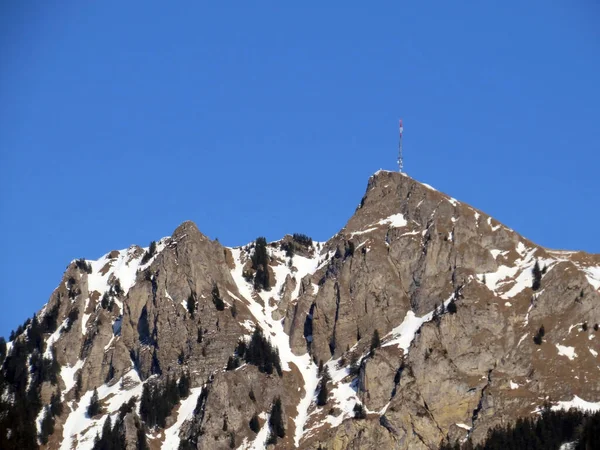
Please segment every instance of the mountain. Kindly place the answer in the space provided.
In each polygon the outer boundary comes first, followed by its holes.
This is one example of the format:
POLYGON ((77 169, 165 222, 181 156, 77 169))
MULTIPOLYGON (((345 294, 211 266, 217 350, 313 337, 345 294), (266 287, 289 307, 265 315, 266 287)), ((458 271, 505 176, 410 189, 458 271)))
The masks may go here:
POLYGON ((298 233, 268 244, 262 237, 243 247, 227 248, 203 235, 191 221, 181 224, 172 234, 148 246, 109 252, 97 261, 73 260, 46 305, 0 346, 0 448, 90 449, 95 448, 207 449, 240 448, 367 449, 371 448, 436 449, 442 441, 482 443, 490 429, 536 415, 542 408, 600 410, 600 255, 545 249, 479 211, 401 173, 379 171, 370 178, 363 198, 346 226, 326 242, 316 242, 298 233))

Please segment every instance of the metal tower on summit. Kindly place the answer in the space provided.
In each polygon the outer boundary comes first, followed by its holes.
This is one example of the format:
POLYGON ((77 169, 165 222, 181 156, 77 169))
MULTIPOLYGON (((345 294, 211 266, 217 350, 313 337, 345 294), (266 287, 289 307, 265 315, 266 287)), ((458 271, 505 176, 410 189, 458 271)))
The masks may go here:
POLYGON ((399 146, 398 161, 399 171, 403 173, 403 151, 402 147, 403 127, 403 122, 401 118, 399 121, 399 146))

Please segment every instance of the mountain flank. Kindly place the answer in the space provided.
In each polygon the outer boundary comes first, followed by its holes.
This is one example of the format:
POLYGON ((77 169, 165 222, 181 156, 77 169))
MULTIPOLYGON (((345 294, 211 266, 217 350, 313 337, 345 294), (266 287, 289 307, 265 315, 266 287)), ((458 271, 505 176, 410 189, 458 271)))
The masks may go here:
MULTIPOLYGON (((474 448, 499 429, 539 417, 552 421, 567 409, 600 411, 600 255, 544 249, 478 210, 401 173, 378 171, 369 179, 364 197, 346 225, 325 243, 298 233, 270 243, 262 238, 241 247, 228 248, 202 234, 193 222, 184 222, 169 236, 143 247, 111 251, 98 260, 73 260, 44 307, 0 345, 0 448, 87 449, 226 449, 298 448, 305 449, 436 449, 443 445, 474 448)), ((589 438, 595 414, 568 415, 580 431, 555 438, 571 445, 589 438)))

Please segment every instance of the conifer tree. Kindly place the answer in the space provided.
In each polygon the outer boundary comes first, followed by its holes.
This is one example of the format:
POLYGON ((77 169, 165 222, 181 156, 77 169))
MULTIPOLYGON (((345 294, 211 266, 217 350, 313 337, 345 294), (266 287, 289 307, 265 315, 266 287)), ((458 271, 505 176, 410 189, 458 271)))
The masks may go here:
POLYGON ((97 389, 95 387, 87 409, 87 414, 89 418, 96 416, 100 411, 100 406, 97 389))
POLYGON ((535 291, 539 290, 541 286, 542 273, 540 269, 537 259, 532 270, 533 281, 532 284, 532 290, 535 291))
POLYGON ((327 404, 328 396, 328 390, 327 385, 330 380, 331 382, 329 371, 326 365, 322 371, 322 376, 319 385, 319 391, 317 397, 317 406, 323 406, 327 404))
POLYGON ((220 295, 219 289, 217 284, 216 283, 213 285, 212 294, 212 299, 215 306, 218 311, 222 311, 225 309, 225 305, 220 295))
POLYGON ((448 313, 450 314, 454 314, 458 311, 457 310, 456 304, 454 299, 452 299, 449 303, 447 309, 448 313))
POLYGON ((258 433, 260 429, 260 425, 259 420, 257 413, 254 413, 249 423, 249 427, 254 433, 258 433))
POLYGON ((370 347, 370 350, 373 354, 375 350, 375 349, 380 347, 381 343, 378 330, 376 329, 375 329, 373 334, 370 347))
POLYGON ((186 305, 187 305, 187 308, 188 312, 193 319, 196 309, 196 301, 194 293, 192 291, 188 297, 186 305))
POLYGON ((282 405, 281 401, 278 396, 274 401, 271 410, 269 420, 269 426, 272 434, 272 438, 276 443, 277 437, 281 438, 285 437, 285 429, 284 425, 282 405))

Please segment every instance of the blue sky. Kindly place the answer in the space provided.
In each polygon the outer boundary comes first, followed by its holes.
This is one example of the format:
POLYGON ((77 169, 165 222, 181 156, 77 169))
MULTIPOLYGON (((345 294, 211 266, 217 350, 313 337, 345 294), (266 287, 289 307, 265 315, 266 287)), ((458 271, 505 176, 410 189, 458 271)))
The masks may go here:
POLYGON ((377 2, 373 8, 362 2, 327 3, 328 7, 288 6, 274 2, 226 9, 205 6, 202 2, 64 2, 2 2, 0 13, 0 232, 4 239, 0 270, 0 335, 6 335, 46 302, 70 260, 80 257, 94 259, 109 251, 147 242, 170 234, 183 220, 194 220, 203 233, 228 245, 241 245, 262 234, 272 241, 287 233, 302 232, 324 241, 343 227, 360 200, 369 176, 379 168, 395 169, 398 118, 405 120, 405 163, 408 174, 488 213, 534 241, 545 246, 600 252, 599 224, 600 164, 600 6, 592 0, 577 1, 481 2, 377 2))

